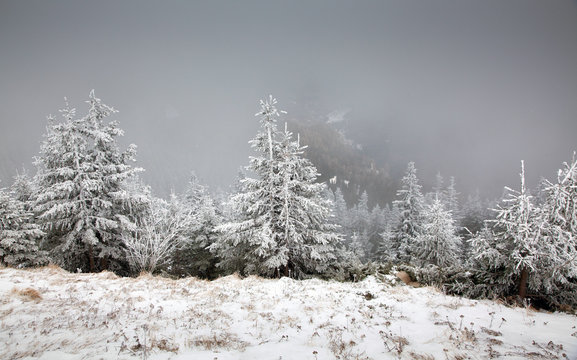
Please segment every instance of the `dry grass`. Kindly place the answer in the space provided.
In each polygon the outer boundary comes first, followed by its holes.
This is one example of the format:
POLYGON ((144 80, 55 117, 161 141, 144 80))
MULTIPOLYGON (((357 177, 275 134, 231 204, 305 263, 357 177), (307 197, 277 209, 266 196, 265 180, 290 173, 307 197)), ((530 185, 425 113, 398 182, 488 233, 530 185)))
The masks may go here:
POLYGON ((36 289, 30 288, 21 289, 13 288, 11 292, 26 301, 33 301, 38 302, 42 300, 42 296, 40 294, 36 289))
POLYGON ((409 357, 410 355, 411 359, 418 360, 435 360, 435 357, 429 354, 420 354, 412 352, 409 352, 409 357))
POLYGON ((411 277, 408 273, 404 271, 400 271, 395 274, 401 281, 407 285, 409 285, 412 281, 411 277))
POLYGON ((217 334, 215 333, 211 335, 207 335, 199 336, 188 341, 188 345, 210 351, 220 349, 225 349, 244 350, 248 344, 245 342, 240 340, 236 335, 229 333, 221 333, 217 334))
POLYGON ((66 271, 56 264, 52 263, 49 263, 48 265, 41 267, 33 269, 34 271, 43 272, 47 272, 50 274, 56 274, 67 273, 66 271))

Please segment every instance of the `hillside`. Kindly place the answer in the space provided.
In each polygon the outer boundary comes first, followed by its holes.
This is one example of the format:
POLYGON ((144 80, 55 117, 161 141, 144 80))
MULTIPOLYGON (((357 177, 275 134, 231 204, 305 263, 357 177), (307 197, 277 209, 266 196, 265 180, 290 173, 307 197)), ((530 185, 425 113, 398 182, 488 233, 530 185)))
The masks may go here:
POLYGON ((73 274, 51 267, 32 270, 0 269, 0 342, 6 345, 0 349, 1 359, 161 359, 387 359, 483 359, 495 357, 513 359, 560 359, 577 357, 577 322, 574 315, 538 312, 529 309, 508 307, 496 302, 468 300, 444 295, 434 288, 412 288, 385 277, 383 282, 371 277, 359 283, 342 283, 317 280, 296 281, 288 278, 277 280, 250 277, 245 279, 229 276, 211 282, 190 278, 174 280, 146 275, 135 278, 119 278, 111 273, 73 274))
POLYGON ((347 139, 334 127, 323 122, 307 122, 291 121, 288 129, 300 136, 301 145, 306 145, 305 155, 317 168, 321 175, 319 181, 329 183, 329 178, 334 178, 335 182, 328 185, 334 190, 338 186, 343 192, 345 199, 349 204, 356 203, 361 192, 366 190, 372 202, 371 206, 378 202, 381 206, 393 200, 398 185, 393 180, 388 169, 377 165, 375 161, 360 148, 347 139))

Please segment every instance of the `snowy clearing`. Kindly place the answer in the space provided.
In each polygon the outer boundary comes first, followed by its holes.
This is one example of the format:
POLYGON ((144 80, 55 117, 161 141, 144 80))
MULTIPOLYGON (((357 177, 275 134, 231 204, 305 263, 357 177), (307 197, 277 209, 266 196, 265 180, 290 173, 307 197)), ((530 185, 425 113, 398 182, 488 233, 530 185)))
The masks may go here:
POLYGON ((250 277, 245 279, 229 276, 210 282, 191 278, 175 280, 145 275, 138 278, 120 278, 109 272, 94 274, 71 274, 57 268, 48 267, 34 270, 0 269, 0 343, 5 344, 0 350, 1 359, 207 359, 211 360, 242 359, 479 359, 494 358, 521 359, 577 359, 577 317, 568 314, 539 312, 523 308, 511 308, 497 302, 469 300, 445 295, 433 288, 412 288, 401 284, 395 285, 385 284, 372 277, 357 283, 344 283, 315 280, 297 281, 286 278, 275 280, 250 277))

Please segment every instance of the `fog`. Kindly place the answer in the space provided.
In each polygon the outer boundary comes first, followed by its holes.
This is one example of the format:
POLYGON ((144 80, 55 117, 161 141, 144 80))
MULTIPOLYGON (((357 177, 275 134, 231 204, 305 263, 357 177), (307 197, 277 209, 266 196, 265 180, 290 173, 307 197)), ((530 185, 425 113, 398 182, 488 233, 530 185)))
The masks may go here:
POLYGON ((233 180, 239 166, 248 164, 249 142, 258 129, 258 100, 272 93, 279 101, 279 107, 288 110, 287 119, 302 117, 325 119, 330 112, 341 111, 347 133, 398 173, 413 160, 425 185, 440 171, 445 177, 455 176, 459 191, 466 193, 479 189, 489 196, 499 196, 504 185, 517 187, 521 159, 525 160, 529 184, 534 187, 541 175, 553 179, 562 162, 570 160, 577 143, 577 2, 560 0, 424 1, 32 1, 0 1, 0 186, 7 186, 18 169, 31 168, 32 157, 38 153, 48 114, 58 114, 66 96, 82 115, 90 89, 106 103, 120 110, 116 117, 125 131, 123 145, 134 142, 139 148, 139 165, 147 169, 144 177, 160 195, 172 189, 181 190, 191 170, 212 187, 227 187, 233 180))

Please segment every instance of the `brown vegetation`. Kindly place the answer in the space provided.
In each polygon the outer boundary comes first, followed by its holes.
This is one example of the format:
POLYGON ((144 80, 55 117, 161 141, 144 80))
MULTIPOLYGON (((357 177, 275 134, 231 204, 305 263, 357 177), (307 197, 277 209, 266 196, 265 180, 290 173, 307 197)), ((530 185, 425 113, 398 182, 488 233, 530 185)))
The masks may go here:
POLYGON ((38 291, 32 288, 28 288, 22 289, 13 288, 12 291, 13 294, 20 296, 23 300, 28 301, 33 301, 38 302, 43 299, 42 298, 42 297, 38 291))

